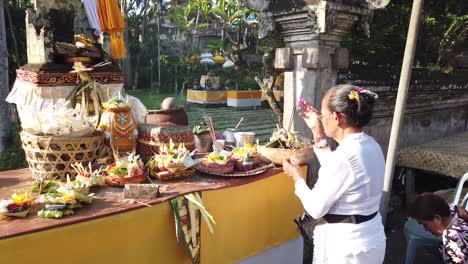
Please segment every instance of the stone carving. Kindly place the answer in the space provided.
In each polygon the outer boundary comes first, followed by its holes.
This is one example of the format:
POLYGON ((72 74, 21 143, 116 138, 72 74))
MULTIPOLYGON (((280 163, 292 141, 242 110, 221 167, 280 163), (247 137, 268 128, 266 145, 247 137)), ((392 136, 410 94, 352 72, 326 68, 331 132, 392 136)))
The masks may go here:
POLYGON ((92 35, 82 3, 78 0, 34 0, 34 9, 28 9, 26 12, 26 31, 27 45, 28 63, 53 63, 55 58, 54 53, 54 42, 74 42, 73 38, 75 34, 81 34, 92 35))
MULTIPOLYGON (((245 3, 249 8, 259 11, 259 38, 263 38, 274 31, 278 28, 284 36, 284 41, 293 43, 297 41, 302 42, 309 40, 321 40, 331 46, 339 46, 339 43, 347 33, 354 29, 362 31, 368 36, 369 30, 369 21, 372 15, 370 8, 375 9, 375 6, 382 5, 383 0, 371 0, 363 1, 351 0, 331 1, 309 0, 291 0, 287 1, 281 0, 250 0, 245 3), (326 36, 319 35, 326 33, 326 36)), ((299 46, 306 47, 305 43, 295 43, 299 46)))
POLYGON ((260 39, 264 38, 275 31, 276 29, 276 24, 274 20, 273 16, 264 14, 265 13, 260 13, 259 17, 258 36, 260 39))
POLYGON ((49 63, 53 62, 53 37, 50 30, 50 22, 38 13, 31 9, 27 9, 26 14, 26 27, 27 43, 27 47, 28 63, 49 63))
POLYGON ((268 0, 246 0, 245 2, 246 6, 253 10, 258 12, 265 11, 268 7, 270 3, 270 1, 268 0))
MULTIPOLYGON (((30 82, 42 86, 72 85, 76 85, 77 79, 77 75, 74 73, 39 73, 27 70, 16 70, 16 79, 21 81, 30 82)), ((104 84, 116 84, 123 83, 125 77, 123 73, 119 72, 92 72, 88 74, 95 80, 99 83, 104 84)))

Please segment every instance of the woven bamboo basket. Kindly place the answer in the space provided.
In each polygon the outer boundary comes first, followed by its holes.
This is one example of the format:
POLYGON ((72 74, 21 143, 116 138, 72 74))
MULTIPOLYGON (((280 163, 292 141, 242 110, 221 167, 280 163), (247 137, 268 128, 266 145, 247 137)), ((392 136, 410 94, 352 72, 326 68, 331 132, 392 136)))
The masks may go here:
POLYGON ((74 138, 49 136, 34 135, 23 131, 20 134, 23 147, 29 167, 32 173, 32 177, 36 179, 54 179, 56 178, 65 179, 68 173, 73 179, 77 174, 71 166, 76 162, 83 163, 86 167, 89 162, 93 163, 96 160, 98 151, 103 145, 103 133, 97 132, 91 136, 74 138))
POLYGON ((174 180, 185 178, 192 176, 195 174, 196 170, 192 168, 190 168, 188 169, 183 171, 171 172, 167 171, 163 172, 158 172, 151 170, 149 171, 150 175, 156 178, 161 181, 165 181, 174 180))
POLYGON ((313 147, 308 147, 300 149, 293 149, 271 148, 263 146, 257 146, 257 150, 260 156, 260 159, 264 162, 272 162, 277 165, 283 165, 283 160, 289 158, 289 159, 294 158, 297 160, 300 165, 307 163, 312 160, 313 156, 313 147))

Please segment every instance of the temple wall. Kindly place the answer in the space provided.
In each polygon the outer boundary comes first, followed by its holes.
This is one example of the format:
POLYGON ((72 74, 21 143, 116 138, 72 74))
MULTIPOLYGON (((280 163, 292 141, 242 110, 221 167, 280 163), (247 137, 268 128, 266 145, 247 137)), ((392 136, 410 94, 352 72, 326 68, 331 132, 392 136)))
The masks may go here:
MULTIPOLYGON (((468 70, 456 70, 449 75, 424 69, 414 69, 412 74, 410 88, 407 99, 404 121, 399 141, 400 147, 409 146, 419 144, 468 130, 468 70)), ((400 73, 400 69, 396 67, 391 68, 361 67, 353 67, 345 72, 339 73, 337 84, 350 83, 376 92, 380 95, 375 108, 373 121, 364 130, 374 137, 381 144, 385 155, 387 151, 393 116, 400 73)))

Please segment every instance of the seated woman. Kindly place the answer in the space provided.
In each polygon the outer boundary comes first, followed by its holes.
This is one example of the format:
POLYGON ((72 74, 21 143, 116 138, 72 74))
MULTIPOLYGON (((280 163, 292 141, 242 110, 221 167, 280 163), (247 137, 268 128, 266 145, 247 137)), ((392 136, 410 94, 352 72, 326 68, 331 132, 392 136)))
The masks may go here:
POLYGON ((410 213, 411 213, 411 217, 415 218, 419 223, 423 225, 425 229, 437 236, 442 236, 442 244, 440 249, 444 263, 468 264, 468 212, 462 208, 453 205, 449 205, 444 199, 432 193, 423 193, 413 202, 410 213))

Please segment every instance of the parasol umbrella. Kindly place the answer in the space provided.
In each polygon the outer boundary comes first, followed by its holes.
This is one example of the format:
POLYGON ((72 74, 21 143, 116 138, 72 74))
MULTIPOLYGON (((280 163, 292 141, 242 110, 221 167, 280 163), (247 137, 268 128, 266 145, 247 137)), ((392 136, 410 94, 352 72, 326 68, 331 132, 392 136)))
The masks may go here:
POLYGON ((214 62, 218 64, 223 64, 226 60, 223 56, 219 55, 216 55, 213 59, 214 62))
POLYGON ((258 22, 257 19, 256 15, 253 12, 247 17, 246 22, 248 24, 250 24, 258 22))
POLYGON ((125 23, 120 10, 117 0, 97 0, 97 11, 101 26, 102 31, 110 33, 110 38, 111 54, 112 58, 116 59, 125 58, 126 56, 126 52, 125 43, 124 39, 123 32, 125 28, 125 23))
POLYGON ((213 65, 215 64, 215 60, 214 62, 211 58, 205 58, 199 61, 201 62, 199 63, 209 65, 213 65))
POLYGON ((191 56, 190 58, 190 61, 193 63, 199 62, 200 61, 200 57, 193 55, 195 56, 191 56))
POLYGON ((204 53, 202 54, 201 55, 202 60, 203 59, 207 58, 212 59, 213 57, 214 56, 210 53, 204 53))
POLYGON ((230 68, 235 66, 234 62, 232 62, 232 61, 228 59, 222 66, 224 68, 230 68))

